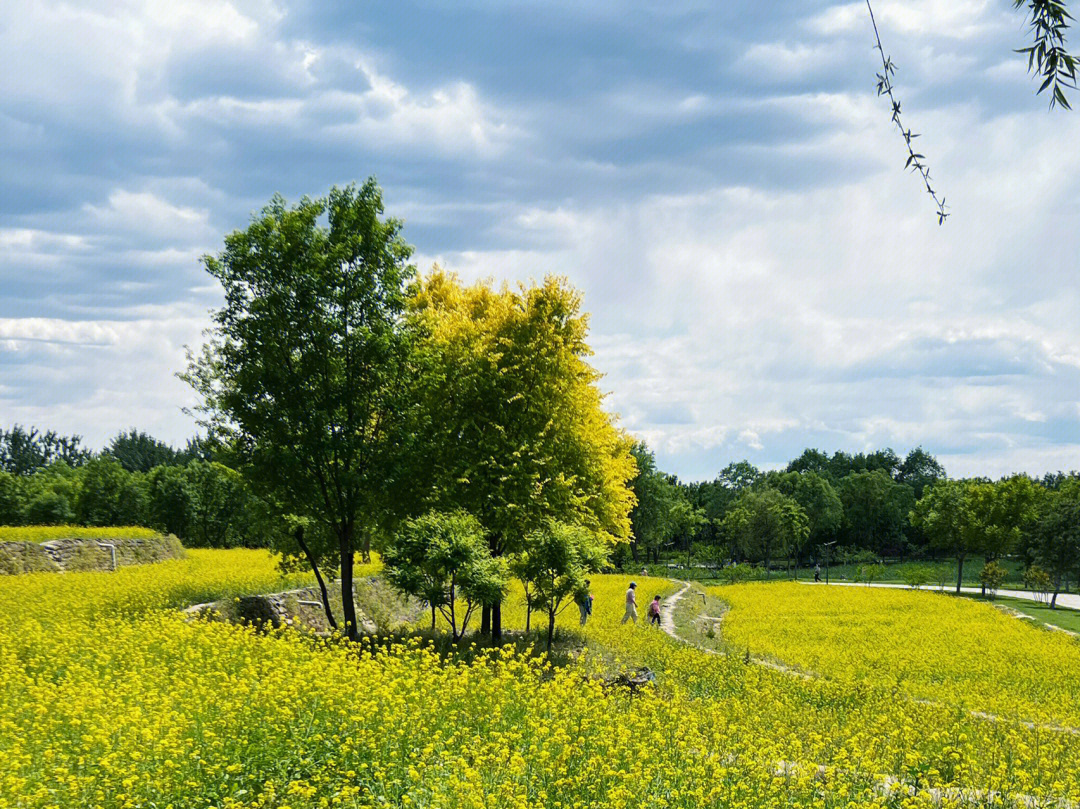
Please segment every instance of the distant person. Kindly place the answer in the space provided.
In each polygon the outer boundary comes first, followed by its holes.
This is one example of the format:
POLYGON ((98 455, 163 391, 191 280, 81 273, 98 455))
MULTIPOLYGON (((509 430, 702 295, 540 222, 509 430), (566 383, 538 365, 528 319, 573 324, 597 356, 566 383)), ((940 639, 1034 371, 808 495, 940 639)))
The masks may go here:
POLYGON ((649 576, 647 568, 643 566, 640 572, 642 576, 649 576))
POLYGON ((820 564, 816 564, 814 570, 814 582, 820 582, 821 578, 821 569, 820 564))
POLYGON ((580 625, 584 627, 592 613, 593 603, 593 595, 588 591, 591 584, 591 580, 585 580, 584 585, 584 590, 580 593, 577 601, 580 614, 580 625))
POLYGON ((625 624, 628 620, 632 620, 636 624, 638 617, 636 598, 636 582, 630 582, 625 598, 625 612, 621 623, 625 624))
POLYGON ((660 626, 661 620, 661 595, 656 595, 650 605, 649 610, 650 625, 660 626))

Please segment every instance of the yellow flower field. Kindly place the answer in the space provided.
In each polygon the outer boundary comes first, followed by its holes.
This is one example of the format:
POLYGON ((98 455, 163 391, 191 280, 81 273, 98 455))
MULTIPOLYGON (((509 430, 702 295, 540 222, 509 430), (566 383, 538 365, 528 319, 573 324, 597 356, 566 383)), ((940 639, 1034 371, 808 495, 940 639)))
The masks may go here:
MULTIPOLYGON (((442 659, 420 641, 365 643, 360 649, 284 631, 263 634, 225 623, 183 621, 173 607, 237 593, 285 587, 268 555, 252 551, 192 551, 185 560, 109 573, 30 575, 0 580, 0 807, 188 808, 193 807, 586 807, 952 806, 1000 790, 1008 803, 1016 796, 1080 800, 1080 756, 1073 736, 981 720, 945 707, 895 699, 891 684, 799 679, 730 657, 705 654, 645 626, 619 626, 627 577, 595 577, 596 614, 583 635, 589 651, 562 669, 506 649, 442 659), (658 675, 657 687, 635 696, 605 686, 597 674, 602 664, 649 665, 658 675), (905 783, 904 792, 890 787, 889 776, 905 783)), ((520 626, 525 616, 517 595, 503 611, 507 626, 520 626)), ((674 585, 640 578, 642 602, 674 585)), ((565 630, 577 628, 577 610, 571 606, 559 619, 565 630)))
POLYGON ((724 638, 733 645, 850 684, 871 682, 889 686, 913 697, 938 701, 967 710, 987 712, 1004 718, 1080 727, 1080 643, 1068 635, 1038 628, 987 605, 938 593, 883 588, 806 586, 792 583, 742 585, 712 588, 711 593, 732 605, 722 624, 724 638))

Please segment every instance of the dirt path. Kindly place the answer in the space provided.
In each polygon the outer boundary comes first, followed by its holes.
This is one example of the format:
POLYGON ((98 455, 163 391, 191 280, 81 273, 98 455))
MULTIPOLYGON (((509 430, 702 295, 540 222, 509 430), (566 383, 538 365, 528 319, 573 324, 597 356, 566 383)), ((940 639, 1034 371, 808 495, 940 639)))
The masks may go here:
POLYGON ((668 597, 661 606, 660 625, 663 631, 672 637, 678 640, 682 640, 677 634, 674 619, 674 609, 691 587, 690 582, 682 581, 682 588, 674 594, 668 597))

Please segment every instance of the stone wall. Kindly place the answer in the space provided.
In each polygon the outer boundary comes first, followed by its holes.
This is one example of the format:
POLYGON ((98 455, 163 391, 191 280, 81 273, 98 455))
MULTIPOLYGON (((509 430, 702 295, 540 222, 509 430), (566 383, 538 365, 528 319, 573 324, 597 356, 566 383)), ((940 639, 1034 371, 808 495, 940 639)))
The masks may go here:
MULTIPOLYGON (((195 605, 184 611, 192 617, 222 620, 264 627, 278 628, 286 626, 307 630, 319 634, 329 634, 330 630, 317 586, 282 592, 241 597, 228 601, 221 601, 195 605)), ((361 633, 374 635, 379 629, 357 604, 356 609, 358 626, 361 633)), ((341 610, 340 584, 334 581, 330 586, 331 607, 340 622, 341 610)), ((354 587, 354 605, 357 600, 354 587)))
POLYGON ((150 539, 61 539, 42 542, 0 542, 0 574, 12 574, 36 572, 93 571, 113 570, 113 545, 116 565, 121 566, 154 563, 183 556, 184 550, 178 539, 172 535, 150 539))

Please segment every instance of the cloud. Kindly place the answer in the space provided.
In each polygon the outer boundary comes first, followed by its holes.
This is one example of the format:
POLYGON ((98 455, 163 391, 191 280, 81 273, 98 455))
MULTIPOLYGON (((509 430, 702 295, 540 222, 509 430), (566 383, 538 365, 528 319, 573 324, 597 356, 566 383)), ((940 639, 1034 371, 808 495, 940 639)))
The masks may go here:
POLYGON ((1023 21, 1008 5, 981 0, 882 0, 874 5, 886 47, 898 64, 904 110, 954 215, 944 228, 935 227, 931 202, 910 173, 886 103, 874 95, 872 33, 864 5, 816 3, 510 6, 489 3, 339 7, 279 0, 134 1, 127 3, 7 4, 0 14, 0 331, 0 422, 33 422, 102 439, 131 423, 178 441, 194 428, 178 409, 191 395, 173 376, 221 295, 197 262, 279 190, 291 199, 374 173, 385 187, 388 213, 403 217, 422 266, 437 260, 467 277, 523 278, 563 273, 584 290, 609 406, 657 451, 663 465, 686 477, 710 477, 734 458, 775 467, 808 445, 852 450, 921 444, 947 457, 950 471, 1063 464, 1080 442, 1080 294, 1074 283, 1080 191, 1079 126, 1072 117, 1047 115, 1012 48, 1023 44, 1023 21))

